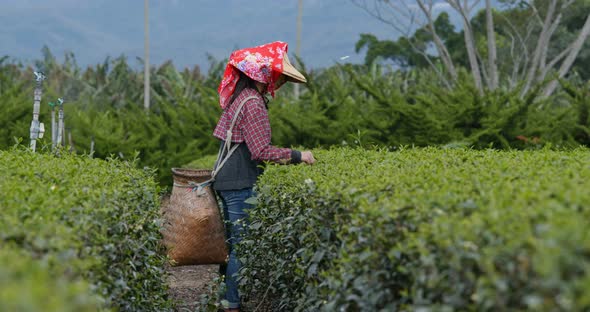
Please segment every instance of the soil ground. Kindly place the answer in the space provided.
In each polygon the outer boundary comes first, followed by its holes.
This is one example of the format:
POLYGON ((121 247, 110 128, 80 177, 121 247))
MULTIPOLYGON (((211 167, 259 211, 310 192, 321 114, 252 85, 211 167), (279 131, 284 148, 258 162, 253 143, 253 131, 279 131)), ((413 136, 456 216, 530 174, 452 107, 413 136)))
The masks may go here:
POLYGON ((181 312, 196 311, 201 295, 207 293, 208 288, 216 277, 218 277, 219 265, 198 265, 194 266, 166 267, 169 274, 168 279, 170 298, 176 302, 177 311, 181 312))

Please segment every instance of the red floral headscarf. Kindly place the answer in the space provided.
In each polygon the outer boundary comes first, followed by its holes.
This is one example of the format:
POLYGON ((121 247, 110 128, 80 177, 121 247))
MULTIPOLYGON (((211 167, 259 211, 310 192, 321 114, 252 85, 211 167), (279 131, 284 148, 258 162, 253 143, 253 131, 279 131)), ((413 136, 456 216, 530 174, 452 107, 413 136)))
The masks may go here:
POLYGON ((283 55, 287 53, 288 43, 277 41, 255 47, 238 50, 233 52, 230 57, 224 73, 224 76, 218 88, 218 92, 220 96, 220 105, 222 109, 226 108, 233 94, 240 75, 239 70, 252 79, 268 85, 267 90, 274 98, 274 91, 281 86, 275 84, 283 72, 283 55))

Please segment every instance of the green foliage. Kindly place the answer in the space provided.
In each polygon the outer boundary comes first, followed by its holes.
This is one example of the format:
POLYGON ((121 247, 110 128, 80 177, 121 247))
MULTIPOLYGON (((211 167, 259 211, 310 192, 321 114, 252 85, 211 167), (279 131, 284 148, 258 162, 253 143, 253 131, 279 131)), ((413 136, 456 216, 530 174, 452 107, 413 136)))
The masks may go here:
POLYGON ((250 213, 251 223, 248 234, 239 247, 243 264, 241 286, 246 297, 256 296, 266 306, 277 310, 300 311, 335 311, 451 310, 472 311, 526 310, 547 311, 559 310, 580 311, 590 309, 590 237, 586 229, 590 226, 589 152, 586 148, 567 151, 511 151, 455 149, 402 149, 398 152, 372 151, 346 148, 315 152, 319 161, 315 166, 269 166, 259 181, 257 205, 250 213))
MULTIPOLYGON (((458 84, 449 90, 432 70, 418 69, 397 72, 390 67, 374 64, 367 66, 346 64, 311 72, 298 100, 294 98, 289 83, 277 92, 277 97, 269 103, 269 111, 273 133, 273 144, 281 146, 324 147, 338 145, 394 147, 400 145, 428 146, 433 145, 457 145, 479 147, 535 149, 548 144, 558 147, 588 144, 587 136, 583 135, 584 104, 588 97, 572 97, 561 93, 540 102, 537 88, 521 99, 516 87, 512 92, 501 89, 480 95, 474 87, 467 71, 459 68, 458 84)), ((197 69, 178 71, 170 61, 152 70, 152 102, 149 111, 143 110, 142 71, 133 70, 124 58, 111 59, 82 71, 71 54, 60 65, 47 49, 45 59, 37 65, 46 71, 40 118, 48 131, 39 144, 48 144, 50 140, 50 108, 46 103, 65 96, 66 129, 73 139, 67 143, 79 154, 90 154, 93 142, 92 156, 104 159, 112 156, 124 159, 139 157, 138 166, 157 168, 158 181, 163 185, 171 185, 171 169, 217 152, 219 142, 211 136, 220 114, 216 89, 224 64, 213 60, 210 71, 205 76, 197 69)), ((0 115, 0 121, 4 126, 0 131, 0 149, 7 149, 15 144, 15 137, 27 145, 32 114, 33 77, 31 68, 4 60, 0 61, 0 106, 5 113, 0 115)), ((586 94, 587 86, 571 81, 568 93, 586 94)))
POLYGON ((3 246, 0 250, 0 311, 69 311, 73 312, 80 311, 97 311, 100 306, 100 302, 96 296, 92 295, 91 288, 85 281, 73 278, 66 267, 56 265, 51 271, 47 269, 48 265, 46 261, 33 259, 31 255, 22 249, 3 246))
MULTIPOLYGON (((26 106, 23 103, 32 103, 32 88, 29 89, 30 85, 22 76, 21 68, 16 64, 7 63, 6 58, 0 58, 0 106, 2 109, 2 114, 0 114, 0 122, 3 126, 0 129, 0 148, 7 148, 15 143, 14 138, 28 138, 30 123, 32 119, 32 105, 26 106)), ((32 81, 32 71, 30 81, 32 81)))
POLYGON ((217 154, 213 155, 211 155, 205 156, 195 160, 184 166, 184 167, 188 168, 201 169, 213 169, 215 162, 217 158, 217 154))
MULTIPOLYGON (((378 40, 373 34, 361 34, 355 46, 355 52, 359 52, 366 47, 365 64, 370 65, 379 60, 390 60, 396 65, 404 69, 415 68, 429 68, 429 64, 426 57, 430 58, 433 63, 440 61, 438 57, 430 54, 428 50, 431 48, 434 43, 433 38, 427 26, 417 29, 411 37, 400 36, 396 41, 386 40, 378 40)), ((459 35, 454 30, 454 26, 450 21, 449 16, 447 12, 441 12, 434 21, 434 25, 438 36, 444 41, 449 43, 454 42, 460 43, 460 41, 456 40, 459 35)))
MULTIPOLYGON (((460 71, 459 84, 450 91, 437 83, 434 73, 424 70, 416 70, 408 72, 393 72, 379 66, 364 67, 345 65, 328 69, 310 78, 310 92, 303 94, 298 102, 285 98, 278 98, 270 107, 270 114, 273 124, 273 138, 278 145, 329 146, 334 145, 389 146, 408 145, 425 146, 457 144, 481 148, 492 147, 506 149, 514 148, 533 149, 549 144, 562 147, 585 144, 582 136, 574 134, 579 132, 572 127, 583 114, 572 98, 564 98, 563 94, 549 99, 537 100, 541 86, 531 90, 524 99, 519 97, 520 87, 510 91, 498 90, 480 95, 471 82, 467 72, 460 71)), ((584 86, 571 86, 573 92, 584 93, 584 86)), ((581 101, 587 101, 587 97, 580 97, 581 101)))
MULTIPOLYGON (((220 113, 213 81, 218 75, 215 65, 207 78, 202 77, 198 69, 180 72, 169 62, 152 71, 152 104, 149 111, 143 110, 143 72, 132 69, 124 58, 110 59, 83 72, 77 67, 73 55, 67 55, 64 65, 58 63, 46 48, 44 60, 37 63, 37 67, 43 69, 48 78, 43 84, 43 94, 40 118, 47 128, 46 136, 40 141, 48 144, 50 140, 50 109, 47 103, 59 97, 64 97, 66 131, 71 132, 73 141, 67 143, 80 153, 90 153, 94 141, 93 156, 103 159, 114 155, 123 159, 130 159, 139 154, 139 165, 158 168, 158 176, 162 184, 171 184, 170 168, 179 166, 202 156, 214 153, 218 146, 211 135, 220 113)), ((5 113, 0 118, 4 126, 1 131, 0 148, 7 149, 15 143, 13 137, 21 138, 28 143, 30 122, 32 118, 33 77, 31 68, 1 60, 0 65, 0 94, 2 101, 0 105, 5 113)))
POLYGON ((134 169, 134 164, 110 159, 105 161, 63 152, 58 156, 31 153, 27 150, 14 149, 9 151, 0 151, 0 188, 4 194, 0 199, 2 214, 0 224, 0 311, 84 311, 105 308, 124 311, 170 311, 171 305, 167 298, 163 267, 166 260, 161 251, 159 225, 159 195, 152 171, 134 169))
POLYGON ((578 142, 587 146, 590 146, 590 83, 587 82, 585 86, 576 87, 570 83, 564 80, 560 80, 561 84, 572 103, 573 109, 568 111, 570 119, 568 123, 563 124, 562 133, 565 132, 565 135, 570 134, 578 142))
POLYGON ((207 287, 207 290, 201 295, 199 303, 197 307, 197 311, 208 312, 217 312, 223 308, 227 308, 229 304, 224 298, 226 288, 223 280, 223 276, 219 276, 214 278, 207 287))
MULTIPOLYGON (((492 9, 498 72, 501 86, 514 89, 519 79, 523 79, 530 65, 530 58, 536 48, 542 30, 543 22, 531 23, 532 20, 543 21, 547 15, 550 2, 544 1, 532 1, 500 0, 503 4, 492 9)), ((433 69, 440 64, 440 52, 433 56, 431 52, 437 48, 432 33, 425 16, 415 19, 409 16, 418 13, 407 8, 399 7, 403 13, 398 12, 396 5, 384 5, 380 13, 377 6, 369 10, 374 15, 392 25, 398 30, 405 27, 414 28, 413 33, 403 33, 395 40, 380 40, 372 34, 361 34, 354 48, 357 53, 366 47, 365 61, 367 65, 384 60, 389 60, 402 69, 428 68, 433 69), (402 17, 399 21, 395 19, 396 14, 402 17), (409 19, 405 26, 403 19, 409 19), (426 61, 427 56, 433 64, 426 61), (418 25, 422 27, 410 27, 418 25)), ((546 46, 543 58, 543 66, 559 59, 558 55, 566 51, 572 42, 576 39, 586 20, 590 6, 588 0, 577 0, 557 5, 555 14, 559 16, 558 22, 553 29, 550 42, 540 43, 546 46)), ((439 14, 432 12, 434 30, 447 50, 455 67, 470 68, 465 42, 465 35, 462 29, 456 30, 447 13, 443 10, 439 14)), ((483 77, 487 78, 488 38, 486 26, 487 18, 483 4, 478 11, 473 11, 468 18, 473 37, 476 53, 480 63, 483 77)), ((584 81, 590 79, 590 41, 587 40, 578 54, 569 74, 570 77, 584 81)), ((534 83, 543 83, 544 75, 534 83)), ((460 13, 455 11, 456 17, 461 18, 460 13)), ((446 76, 451 79, 454 84, 454 77, 446 76)), ((557 71, 558 65, 552 71, 557 71)))

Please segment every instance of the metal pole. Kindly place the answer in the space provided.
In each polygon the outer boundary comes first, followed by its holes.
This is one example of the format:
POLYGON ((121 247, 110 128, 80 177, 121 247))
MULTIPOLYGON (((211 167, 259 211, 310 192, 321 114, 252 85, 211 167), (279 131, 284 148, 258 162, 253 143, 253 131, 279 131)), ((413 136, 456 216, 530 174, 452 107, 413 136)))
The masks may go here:
POLYGON ((42 137, 44 128, 42 123, 39 122, 40 104, 42 93, 42 81, 46 78, 42 72, 34 72, 36 83, 34 91, 34 102, 33 117, 30 128, 30 140, 31 138, 30 147, 34 153, 36 149, 36 140, 42 137))
POLYGON ((63 142, 65 138, 64 139, 65 132, 64 134, 65 127, 64 122, 64 118, 63 99, 59 97, 58 102, 59 107, 58 116, 58 130, 57 139, 56 141, 58 145, 63 146, 64 146, 63 142))
POLYGON ((75 149, 74 142, 73 142, 71 129, 69 129, 67 133, 68 133, 68 137, 69 151, 75 153, 75 149))
MULTIPOLYGON (((303 6, 303 0, 299 0, 298 5, 297 27, 295 56, 300 57, 301 41, 302 16, 303 6)), ((294 87, 294 93, 295 99, 299 99, 299 84, 295 82, 294 87)))
POLYGON ((94 147, 95 145, 94 136, 91 136, 90 152, 90 155, 89 155, 92 159, 94 152, 94 147))
POLYGON ((51 107, 51 132, 52 146, 52 150, 55 150, 57 137, 57 128, 55 116, 55 105, 57 105, 53 102, 49 102, 49 106, 51 107))
POLYGON ((149 53, 149 5, 148 0, 144 0, 144 57, 145 61, 144 68, 144 108, 149 111, 150 103, 150 73, 149 68, 150 70, 149 53))

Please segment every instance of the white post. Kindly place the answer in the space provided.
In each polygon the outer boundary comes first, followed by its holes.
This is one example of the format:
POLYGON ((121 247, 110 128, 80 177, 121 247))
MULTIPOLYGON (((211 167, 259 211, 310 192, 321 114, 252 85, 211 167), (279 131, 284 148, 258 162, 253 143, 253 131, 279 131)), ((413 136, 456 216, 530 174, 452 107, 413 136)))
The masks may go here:
POLYGON ((39 123, 40 104, 42 93, 42 82, 45 78, 44 74, 40 72, 34 72, 35 75, 36 85, 34 92, 34 102, 33 117, 30 128, 30 140, 31 138, 30 147, 34 153, 36 149, 36 140, 42 137, 41 129, 43 125, 39 123))
MULTIPOLYGON (((303 2, 302 0, 299 0, 298 5, 297 27, 295 56, 300 57, 301 41, 302 16, 303 2)), ((299 83, 295 83, 294 86, 294 93, 295 99, 299 99, 299 83)))
POLYGON ((90 152, 90 156, 92 159, 94 152, 94 147, 95 145, 94 136, 91 137, 90 152))
POLYGON ((58 115, 58 126, 57 139, 56 141, 58 146, 64 146, 65 135, 64 114, 63 103, 63 99, 59 98, 58 101, 59 108, 58 115))
POLYGON ((150 73, 149 50, 149 5, 148 0, 144 0, 144 57, 145 61, 144 68, 144 108, 149 111, 150 103, 150 73))
POLYGON ((51 131, 52 147, 52 151, 54 151, 56 147, 57 133, 57 129, 55 111, 55 107, 56 103, 50 102, 49 104, 51 108, 51 131))

